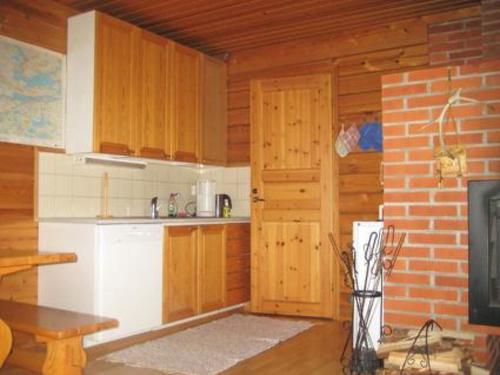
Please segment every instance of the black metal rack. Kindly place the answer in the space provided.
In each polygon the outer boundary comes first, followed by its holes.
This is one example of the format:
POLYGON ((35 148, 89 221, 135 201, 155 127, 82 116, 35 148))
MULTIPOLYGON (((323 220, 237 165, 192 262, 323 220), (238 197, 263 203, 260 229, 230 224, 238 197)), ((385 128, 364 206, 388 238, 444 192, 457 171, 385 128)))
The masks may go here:
MULTIPOLYGON (((336 255, 344 266, 345 278, 353 289, 352 300, 354 305, 353 312, 353 321, 357 322, 359 327, 355 333, 348 336, 342 353, 341 360, 344 364, 344 373, 361 374, 374 374, 377 369, 381 367, 381 361, 377 356, 374 343, 369 331, 369 327, 375 315, 376 306, 382 309, 384 271, 386 277, 391 274, 405 239, 404 232, 396 243, 395 238, 395 229, 393 225, 370 234, 368 242, 364 246, 363 272, 357 269, 356 253, 353 246, 347 251, 342 251, 337 245, 331 233, 329 238, 336 255), (353 338, 353 350, 349 360, 346 355, 348 344, 353 338)), ((381 310, 378 316, 382 319, 381 310)), ((353 329, 353 325, 351 325, 351 334, 353 329)), ((383 329, 381 321, 380 328, 383 329)))

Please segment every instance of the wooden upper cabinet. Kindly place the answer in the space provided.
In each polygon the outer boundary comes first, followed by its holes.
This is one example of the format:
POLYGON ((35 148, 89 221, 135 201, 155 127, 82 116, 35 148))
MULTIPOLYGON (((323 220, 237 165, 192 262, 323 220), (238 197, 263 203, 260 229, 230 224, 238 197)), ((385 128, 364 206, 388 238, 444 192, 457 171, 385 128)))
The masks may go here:
POLYGON ((170 61, 170 42, 166 39, 142 29, 139 34, 137 72, 138 86, 136 99, 138 103, 137 130, 137 146, 136 154, 139 156, 160 159, 168 159, 171 155, 171 141, 170 122, 168 118, 168 108, 170 80, 170 71, 169 67, 170 61))
POLYGON ((134 153, 135 143, 135 128, 137 101, 135 93, 136 78, 135 74, 136 54, 135 49, 137 28, 127 23, 98 12, 96 20, 95 73, 94 114, 95 118, 94 141, 94 150, 99 152, 129 155, 134 153))
POLYGON ((199 141, 200 117, 200 79, 202 54, 192 49, 174 43, 172 50, 172 77, 170 111, 170 117, 172 122, 173 138, 173 151, 174 159, 182 161, 196 162, 199 161, 199 141))
POLYGON ((67 87, 67 112, 66 149, 68 153, 100 152, 160 159, 166 159, 222 165, 226 163, 226 101, 226 67, 223 62, 205 56, 196 50, 183 46, 100 12, 92 11, 69 18, 68 22, 67 87))
POLYGON ((219 60, 204 55, 202 63, 202 96, 201 94, 202 106, 201 139, 201 162, 209 164, 216 164, 225 165, 227 160, 227 71, 226 64, 219 60))
POLYGON ((199 227, 200 236, 199 241, 199 305, 200 313, 204 313, 213 310, 221 308, 225 306, 226 290, 225 284, 226 277, 225 273, 226 249, 225 225, 204 225, 199 227))
POLYGON ((180 226, 178 227, 165 227, 164 240, 163 283, 163 322, 165 323, 193 316, 198 312, 198 261, 197 226, 180 226))

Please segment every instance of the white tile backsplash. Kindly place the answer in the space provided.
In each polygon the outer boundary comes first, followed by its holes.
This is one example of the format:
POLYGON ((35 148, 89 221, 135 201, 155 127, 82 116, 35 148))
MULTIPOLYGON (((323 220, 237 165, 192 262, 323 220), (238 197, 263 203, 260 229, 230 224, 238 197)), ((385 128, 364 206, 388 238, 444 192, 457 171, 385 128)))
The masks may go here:
POLYGON ((53 153, 39 153, 39 155, 38 168, 45 171, 45 173, 49 174, 53 174, 55 173, 54 166, 54 160, 53 153))
MULTIPOLYGON (((66 217, 77 216, 72 214, 75 211, 79 212, 86 210, 85 203, 79 201, 85 198, 75 198, 60 196, 56 196, 54 199, 53 213, 49 216, 58 217, 66 217)), ((44 199, 40 199, 41 202, 44 199)))
POLYGON ((73 179, 71 176, 59 175, 55 175, 55 190, 54 195, 57 196, 71 196, 72 194, 73 179))
POLYGON ((250 167, 229 168, 217 167, 200 168, 149 163, 145 169, 135 169, 111 166, 76 164, 72 155, 46 153, 42 152, 39 155, 39 192, 38 207, 39 217, 94 217, 100 213, 102 192, 102 181, 104 173, 109 173, 109 210, 112 216, 143 216, 149 214, 150 198, 158 196, 161 204, 160 215, 166 215, 168 197, 170 193, 179 192, 178 204, 179 210, 183 211, 186 203, 197 198, 191 195, 191 188, 199 178, 208 178, 216 181, 216 192, 230 194, 233 204, 232 216, 249 216, 250 167))
POLYGON ((232 215, 235 216, 250 216, 250 199, 249 195, 250 189, 250 167, 231 167, 227 168, 208 168, 202 172, 203 177, 216 181, 216 192, 219 194, 224 193, 230 195, 233 204, 232 215))
POLYGON ((38 213, 39 217, 50 217, 54 216, 55 208, 55 198, 51 196, 43 196, 43 199, 39 199, 38 202, 38 213))

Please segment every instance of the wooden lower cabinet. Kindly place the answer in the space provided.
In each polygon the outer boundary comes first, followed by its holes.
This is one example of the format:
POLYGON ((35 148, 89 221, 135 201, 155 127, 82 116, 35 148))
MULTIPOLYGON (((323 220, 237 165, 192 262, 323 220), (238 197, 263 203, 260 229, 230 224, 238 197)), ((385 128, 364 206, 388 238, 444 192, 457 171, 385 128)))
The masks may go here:
POLYGON ((226 266, 225 262, 226 246, 226 225, 204 225, 199 227, 199 312, 203 313, 221 308, 225 306, 226 294, 225 286, 226 282, 225 273, 226 266))
POLYGON ((198 313, 198 226, 179 226, 177 227, 165 227, 164 234, 163 280, 163 323, 169 322, 194 316, 198 313))
POLYGON ((249 234, 249 224, 225 224, 190 226, 182 226, 164 227, 163 292, 163 322, 166 323, 194 316, 249 300, 250 255, 249 234))
POLYGON ((236 224, 228 224, 226 230, 226 305, 229 306, 250 301, 250 223, 238 223, 236 224))

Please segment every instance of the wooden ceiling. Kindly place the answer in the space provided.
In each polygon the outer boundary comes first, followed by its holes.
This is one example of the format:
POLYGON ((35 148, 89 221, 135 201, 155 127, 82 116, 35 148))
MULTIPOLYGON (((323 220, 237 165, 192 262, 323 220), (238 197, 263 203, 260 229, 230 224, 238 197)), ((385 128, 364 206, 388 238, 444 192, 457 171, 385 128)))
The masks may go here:
POLYGON ((97 9, 164 36, 212 55, 227 53, 278 43, 327 34, 332 35, 367 29, 374 26, 409 18, 425 16, 480 4, 480 0, 142 0, 56 0, 61 3, 82 11, 97 9))

